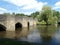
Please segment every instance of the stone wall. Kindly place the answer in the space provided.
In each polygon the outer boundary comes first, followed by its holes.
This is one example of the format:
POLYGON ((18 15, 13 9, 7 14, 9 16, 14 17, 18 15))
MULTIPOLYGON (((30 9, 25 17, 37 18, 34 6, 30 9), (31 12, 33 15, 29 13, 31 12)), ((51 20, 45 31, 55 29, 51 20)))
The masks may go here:
POLYGON ((6 26, 7 20, 6 22, 7 16, 5 15, 0 15, 0 24, 6 27, 8 26, 6 26))
POLYGON ((7 20, 7 31, 14 31, 15 29, 15 16, 13 15, 8 15, 7 18, 6 22, 7 20))

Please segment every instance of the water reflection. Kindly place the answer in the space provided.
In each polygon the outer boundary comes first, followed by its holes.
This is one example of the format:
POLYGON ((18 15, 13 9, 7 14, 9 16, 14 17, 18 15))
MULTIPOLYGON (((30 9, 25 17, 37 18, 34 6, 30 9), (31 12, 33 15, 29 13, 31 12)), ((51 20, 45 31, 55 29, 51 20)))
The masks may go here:
POLYGON ((2 32, 0 32, 0 38, 1 38, 5 37, 6 32, 4 31, 2 32))
POLYGON ((58 44, 60 45, 60 26, 59 26, 57 31, 56 32, 53 37, 53 41, 58 44))
POLYGON ((48 27, 48 26, 44 27, 40 32, 41 38, 42 36, 42 41, 46 42, 44 41, 50 41, 52 37, 52 33, 49 32, 48 27))
POLYGON ((26 37, 28 35, 28 31, 27 28, 23 28, 22 30, 16 30, 15 33, 15 38, 18 39, 22 37, 26 37))
POLYGON ((35 28, 36 29, 31 30, 27 36, 26 38, 24 37, 19 39, 21 40, 31 42, 40 43, 41 41, 41 39, 39 31, 35 28))
POLYGON ((38 27, 38 28, 40 32, 40 34, 43 40, 44 38, 44 40, 47 39, 45 40, 50 40, 54 34, 56 32, 57 28, 52 26, 44 26, 42 27, 38 27))
POLYGON ((52 45, 53 44, 54 45, 54 43, 52 43, 52 42, 54 38, 53 37, 58 30, 57 31, 57 27, 53 26, 38 26, 38 30, 40 31, 40 35, 42 39, 42 43, 40 44, 46 45, 50 45, 48 44, 52 45))
POLYGON ((60 43, 60 27, 58 28, 54 26, 47 26, 43 25, 39 25, 36 27, 32 27, 20 29, 16 30, 17 31, 12 31, 0 32, 0 38, 10 38, 21 41, 25 41, 30 42, 39 43, 43 45, 52 44, 50 45, 54 44, 52 43, 57 44, 55 43, 59 41, 60 43))

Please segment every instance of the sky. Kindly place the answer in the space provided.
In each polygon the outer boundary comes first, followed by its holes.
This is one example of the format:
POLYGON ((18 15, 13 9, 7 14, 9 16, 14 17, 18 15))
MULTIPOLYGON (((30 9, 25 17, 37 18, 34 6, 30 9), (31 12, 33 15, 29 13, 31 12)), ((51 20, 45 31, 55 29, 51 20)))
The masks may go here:
POLYGON ((41 11, 43 6, 46 5, 47 5, 51 6, 53 10, 55 10, 60 11, 60 0, 0 0, 0 14, 5 13, 14 13, 12 12, 17 13, 23 13, 27 15, 29 15, 34 12, 39 11, 41 11))

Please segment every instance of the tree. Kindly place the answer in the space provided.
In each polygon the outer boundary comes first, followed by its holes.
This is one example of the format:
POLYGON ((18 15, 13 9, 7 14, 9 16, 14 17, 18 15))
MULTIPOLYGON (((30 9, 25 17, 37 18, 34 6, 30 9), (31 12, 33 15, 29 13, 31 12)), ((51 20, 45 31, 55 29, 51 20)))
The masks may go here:
POLYGON ((43 6, 40 18, 42 19, 40 20, 44 20, 46 23, 47 25, 48 23, 48 19, 52 16, 51 13, 52 10, 50 6, 45 6, 47 5, 43 6))
POLYGON ((37 16, 38 14, 39 16, 39 12, 37 11, 33 13, 32 12, 31 17, 36 18, 37 16))
POLYGON ((59 17, 59 11, 57 11, 53 10, 53 16, 55 16, 59 17))

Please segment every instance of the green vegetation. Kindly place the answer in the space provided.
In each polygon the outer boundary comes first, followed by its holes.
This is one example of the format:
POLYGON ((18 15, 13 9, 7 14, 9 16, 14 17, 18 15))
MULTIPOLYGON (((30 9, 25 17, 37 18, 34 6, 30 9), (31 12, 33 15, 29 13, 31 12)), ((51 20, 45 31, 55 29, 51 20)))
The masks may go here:
POLYGON ((30 15, 30 16, 34 18, 36 18, 39 14, 39 12, 37 11, 33 13, 30 15))
POLYGON ((44 20, 40 22, 37 22, 37 24, 46 24, 46 22, 44 22, 44 20))
POLYGON ((39 11, 37 14, 36 12, 31 14, 31 15, 33 18, 37 18, 38 21, 37 24, 48 24, 46 25, 52 24, 56 24, 58 20, 59 17, 60 19, 59 14, 60 12, 59 11, 51 10, 53 9, 49 6, 45 5, 45 7, 44 5, 42 9, 39 14, 39 11))
POLYGON ((23 14, 16 14, 16 16, 26 16, 23 14))
POLYGON ((47 25, 48 23, 49 18, 53 15, 51 15, 51 7, 47 6, 44 6, 42 9, 41 16, 41 20, 44 20, 46 23, 47 25))

